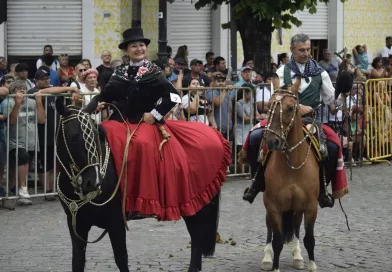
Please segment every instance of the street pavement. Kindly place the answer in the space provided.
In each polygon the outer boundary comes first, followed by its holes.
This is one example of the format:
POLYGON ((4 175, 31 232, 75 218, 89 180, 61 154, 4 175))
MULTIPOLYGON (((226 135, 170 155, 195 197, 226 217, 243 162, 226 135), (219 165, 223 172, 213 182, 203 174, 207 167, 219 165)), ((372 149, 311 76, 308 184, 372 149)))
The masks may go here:
MULTIPOLYGON (((392 271, 392 215, 392 167, 384 164, 353 168, 353 178, 350 184, 350 194, 341 200, 349 218, 351 231, 347 230, 344 216, 337 202, 333 209, 320 209, 315 229, 316 239, 315 258, 320 272, 345 271, 349 272, 392 271)), ((54 202, 48 202, 38 199, 33 199, 33 206, 17 207, 15 211, 0 210, 0 271, 12 272, 21 271, 45 272, 50 271, 71 271, 71 243, 64 213, 58 200, 54 202)), ((221 214, 219 232, 224 244, 218 244, 215 257, 203 260, 203 271, 234 271, 253 272, 260 271, 261 263, 266 236, 265 211, 261 196, 251 205, 242 200, 242 194, 249 181, 242 179, 229 179, 223 187, 221 201, 221 214)), ((186 271, 190 254, 189 238, 184 222, 158 222, 154 218, 129 222, 130 232, 126 235, 129 255, 129 266, 131 271, 186 271)), ((100 243, 88 245, 86 271, 117 271, 109 239, 105 237, 100 243)), ((291 247, 285 246, 281 258, 281 271, 296 271, 292 268, 291 247)), ((308 258, 302 242, 303 232, 301 232, 301 246, 306 268, 308 258)), ((101 230, 95 228, 90 234, 91 241, 101 234, 101 230)))

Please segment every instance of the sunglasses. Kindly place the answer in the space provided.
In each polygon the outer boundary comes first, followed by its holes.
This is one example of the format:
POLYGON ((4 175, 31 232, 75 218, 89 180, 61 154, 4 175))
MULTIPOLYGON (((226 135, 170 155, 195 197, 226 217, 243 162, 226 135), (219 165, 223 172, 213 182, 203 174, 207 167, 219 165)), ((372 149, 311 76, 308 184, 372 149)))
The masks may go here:
POLYGON ((68 54, 60 54, 60 57, 68 57, 68 54))
POLYGON ((79 69, 79 72, 83 72, 87 71, 87 69, 79 69))

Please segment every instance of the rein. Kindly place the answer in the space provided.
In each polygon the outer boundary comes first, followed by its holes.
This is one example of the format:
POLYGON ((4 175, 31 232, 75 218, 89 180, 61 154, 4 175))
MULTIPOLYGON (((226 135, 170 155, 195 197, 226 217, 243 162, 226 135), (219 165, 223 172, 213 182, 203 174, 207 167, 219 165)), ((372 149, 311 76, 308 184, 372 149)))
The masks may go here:
MULTIPOLYGON (((263 144, 265 145, 265 139, 270 132, 275 135, 283 141, 283 148, 281 152, 283 153, 286 159, 286 162, 291 169, 297 170, 303 167, 308 159, 311 151, 311 147, 312 146, 308 145, 308 150, 305 158, 303 162, 297 166, 293 166, 290 162, 289 154, 297 148, 309 138, 310 138, 309 132, 307 130, 305 137, 296 144, 290 147, 287 141, 287 138, 292 128, 295 119, 299 111, 299 106, 298 102, 295 105, 294 111, 290 122, 284 131, 283 120, 283 106, 282 102, 285 97, 293 98, 298 101, 298 97, 290 91, 286 89, 283 94, 281 90, 277 90, 271 95, 276 97, 275 98, 268 113, 269 117, 263 138, 264 138, 263 144), (278 105, 280 106, 279 113, 279 119, 281 132, 279 133, 270 128, 272 122, 275 114, 276 109, 278 105)), ((312 121, 310 130, 314 130, 316 115, 314 115, 312 121)))

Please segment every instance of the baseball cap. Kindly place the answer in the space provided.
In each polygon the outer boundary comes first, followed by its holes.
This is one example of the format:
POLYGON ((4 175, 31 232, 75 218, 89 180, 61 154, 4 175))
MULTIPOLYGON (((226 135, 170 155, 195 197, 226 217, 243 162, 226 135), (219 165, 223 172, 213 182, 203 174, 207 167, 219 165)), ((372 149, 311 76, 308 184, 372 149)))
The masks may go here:
POLYGON ((36 80, 42 79, 46 77, 50 77, 50 72, 49 72, 45 69, 38 69, 35 74, 35 79, 38 79, 36 80))
POLYGON ((252 70, 249 66, 245 66, 241 69, 241 73, 242 72, 246 70, 252 70))
POLYGON ((175 59, 175 63, 186 65, 186 61, 182 58, 180 57, 175 59))
POLYGON ((191 67, 193 65, 199 64, 203 64, 203 62, 202 61, 197 59, 193 59, 193 61, 192 59, 190 63, 191 67))

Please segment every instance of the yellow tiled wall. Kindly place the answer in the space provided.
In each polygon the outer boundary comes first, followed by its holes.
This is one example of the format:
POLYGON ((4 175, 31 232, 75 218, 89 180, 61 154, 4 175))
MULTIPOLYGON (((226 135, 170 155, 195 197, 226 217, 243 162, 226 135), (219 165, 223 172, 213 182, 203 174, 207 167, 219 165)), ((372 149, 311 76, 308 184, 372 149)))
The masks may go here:
POLYGON ((142 0, 142 17, 141 21, 144 34, 145 37, 150 39, 152 41, 148 47, 147 54, 147 59, 153 60, 157 58, 158 46, 158 23, 159 1, 157 0, 142 0))
MULTIPOLYGON (((99 58, 102 51, 105 50, 111 50, 113 59, 121 59, 123 52, 117 48, 122 39, 122 32, 131 27, 132 25, 132 0, 94 0, 94 27, 95 43, 94 52, 95 58, 99 58), (110 18, 104 18, 104 13, 110 13, 110 18)), ((147 57, 154 59, 158 50, 158 46, 157 42, 158 36, 158 16, 159 4, 158 0, 152 0, 146 1, 142 0, 142 11, 142 27, 144 32, 144 36, 151 39, 151 43, 148 48, 148 52, 147 57)))
POLYGON ((290 56, 290 41, 292 36, 295 35, 298 28, 294 26, 290 29, 283 29, 282 32, 282 45, 279 45, 278 40, 278 30, 276 30, 272 33, 271 54, 273 58, 275 63, 277 63, 277 55, 283 53, 288 53, 290 56))
POLYGON ((94 57, 99 58, 102 51, 107 50, 111 51, 113 59, 121 57, 121 52, 117 47, 121 38, 122 29, 121 28, 121 0, 94 0, 94 35, 95 39, 94 44, 94 57), (110 13, 110 18, 104 18, 104 13, 110 13))
POLYGON ((129 0, 121 0, 120 4, 121 8, 120 14, 120 18, 121 32, 125 31, 127 29, 131 28, 132 24, 132 5, 133 1, 129 0))
POLYGON ((112 59, 121 59, 123 52, 117 48, 122 39, 122 32, 132 26, 132 1, 124 0, 94 0, 94 34, 95 38, 94 45, 94 58, 100 58, 102 50, 109 50, 112 54, 112 59), (110 13, 110 18, 104 18, 104 13, 110 13))
MULTIPOLYGON (((354 47, 359 44, 366 44, 368 48, 369 57, 376 57, 378 53, 385 45, 385 37, 392 35, 392 25, 391 21, 392 9, 392 0, 350 0, 344 3, 344 45, 351 50, 354 47)), ((370 58, 368 62, 372 62, 370 58)))

